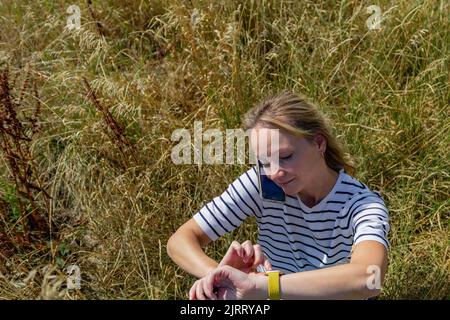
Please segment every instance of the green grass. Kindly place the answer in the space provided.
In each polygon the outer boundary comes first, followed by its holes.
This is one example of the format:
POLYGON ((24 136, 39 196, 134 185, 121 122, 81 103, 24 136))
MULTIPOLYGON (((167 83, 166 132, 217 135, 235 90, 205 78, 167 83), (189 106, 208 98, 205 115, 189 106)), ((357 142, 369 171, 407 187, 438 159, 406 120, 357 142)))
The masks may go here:
MULTIPOLYGON (((137 1, 124 5, 117 1, 94 2, 91 9, 104 31, 98 30, 86 2, 80 2, 82 30, 63 31, 68 15, 65 11, 74 1, 3 1, 0 5, 0 68, 9 67, 16 88, 20 88, 28 69, 37 82, 42 105, 41 130, 34 139, 32 145, 39 172, 52 196, 52 217, 60 236, 48 242, 48 246, 34 250, 22 250, 0 260, 0 298, 131 299, 184 299, 194 279, 176 267, 167 255, 165 245, 171 234, 206 202, 222 192, 247 166, 237 165, 172 165, 170 156, 172 131, 179 128, 193 129, 193 121, 203 121, 203 128, 238 128, 244 112, 268 95, 288 88, 308 96, 332 119, 336 133, 347 146, 358 165, 357 178, 382 193, 390 211, 391 220, 389 268, 381 299, 450 299, 450 198, 449 50, 450 38, 448 30, 450 11, 447 1, 308 1, 191 1, 137 1), (125 127, 125 131, 136 151, 136 159, 124 169, 116 141, 111 140, 104 121, 87 96, 82 77, 88 79, 102 102, 125 127), (69 292, 61 286, 71 263, 81 268, 82 290, 69 292), (368 30, 366 7, 378 3, 384 16, 380 30, 368 30)), ((232 240, 256 239, 255 221, 249 221, 237 230, 207 247, 208 254, 219 260, 232 240)), ((7 204, 8 214, 17 215, 12 185, 0 183, 0 196, 7 204)), ((0 156, 0 181, 8 181, 9 170, 0 156)))

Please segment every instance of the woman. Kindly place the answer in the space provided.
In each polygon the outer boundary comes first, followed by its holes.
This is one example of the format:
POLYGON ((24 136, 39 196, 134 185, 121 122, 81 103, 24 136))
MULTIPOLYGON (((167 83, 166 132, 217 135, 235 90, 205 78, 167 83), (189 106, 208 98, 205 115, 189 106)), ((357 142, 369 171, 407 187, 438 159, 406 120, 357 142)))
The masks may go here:
MULTIPOLYGON (((381 196, 351 176, 354 168, 331 132, 330 127, 324 117, 315 106, 296 94, 289 92, 283 92, 262 102, 245 115, 244 126, 255 133, 264 130, 279 129, 278 150, 271 150, 271 144, 267 145, 268 154, 278 152, 279 160, 276 170, 270 170, 269 178, 282 188, 286 195, 285 201, 278 203, 268 201, 260 196, 256 165, 239 177, 220 195, 204 206, 169 239, 167 247, 169 256, 183 269, 199 278, 190 290, 190 299, 254 298, 267 299, 268 282, 265 276, 254 272, 256 266, 261 263, 268 269, 276 269, 284 273, 279 279, 278 288, 281 299, 363 299, 378 295, 387 267, 387 255, 389 244, 387 237, 389 231, 388 212, 381 196), (258 244, 233 242, 223 260, 218 263, 204 254, 202 247, 237 227, 249 216, 255 216, 259 227, 258 244)), ((252 134, 252 146, 259 159, 262 143, 252 134)), ((269 168, 274 163, 265 163, 269 168)))

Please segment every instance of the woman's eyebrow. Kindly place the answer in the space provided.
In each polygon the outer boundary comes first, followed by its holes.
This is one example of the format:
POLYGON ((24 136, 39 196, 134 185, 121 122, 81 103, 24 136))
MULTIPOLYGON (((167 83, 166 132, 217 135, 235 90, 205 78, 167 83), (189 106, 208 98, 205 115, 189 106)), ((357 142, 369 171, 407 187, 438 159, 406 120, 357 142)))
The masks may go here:
MULTIPOLYGON (((283 153, 292 153, 296 150, 295 149, 287 148, 282 148, 284 149, 279 149, 278 152, 279 155, 283 153)), ((263 157, 259 156, 258 155, 258 159, 263 160, 268 160, 266 159, 267 155, 263 157)))
POLYGON ((293 149, 289 148, 286 148, 278 150, 278 152, 279 154, 284 153, 293 152, 293 149))

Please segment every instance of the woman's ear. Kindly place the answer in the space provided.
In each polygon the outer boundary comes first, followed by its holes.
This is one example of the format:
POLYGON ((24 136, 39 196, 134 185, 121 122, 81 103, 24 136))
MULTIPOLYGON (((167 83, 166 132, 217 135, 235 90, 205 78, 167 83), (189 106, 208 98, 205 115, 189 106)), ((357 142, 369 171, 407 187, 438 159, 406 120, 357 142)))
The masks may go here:
POLYGON ((325 153, 326 149, 327 141, 326 143, 326 138, 321 134, 317 134, 314 138, 314 142, 315 142, 318 148, 320 153, 323 154, 325 153))

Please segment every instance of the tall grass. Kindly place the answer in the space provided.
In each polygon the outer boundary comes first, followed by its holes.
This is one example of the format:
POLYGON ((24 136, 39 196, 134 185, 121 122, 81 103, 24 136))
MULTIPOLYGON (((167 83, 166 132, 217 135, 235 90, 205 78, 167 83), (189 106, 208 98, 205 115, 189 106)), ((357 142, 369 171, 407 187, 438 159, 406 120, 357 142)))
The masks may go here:
MULTIPOLYGON (((311 98, 334 121, 336 134, 345 142, 358 164, 357 178, 382 193, 390 210, 391 222, 389 268, 381 299, 450 299, 449 102, 449 4, 445 1, 377 1, 383 15, 380 30, 369 30, 366 25, 368 1, 215 1, 135 1, 125 4, 119 1, 78 1, 81 11, 81 30, 66 30, 67 9, 74 1, 23 1, 0 2, 0 70, 9 70, 12 91, 19 92, 27 73, 36 81, 36 93, 23 97, 40 104, 39 128, 28 145, 36 173, 52 200, 46 205, 46 197, 36 198, 36 204, 56 229, 41 246, 31 247, 15 243, 7 232, 27 210, 18 204, 18 184, 10 179, 17 173, 8 166, 8 153, 2 152, 0 159, 0 298, 65 299, 184 299, 194 279, 176 267, 166 254, 166 241, 175 230, 248 167, 244 165, 174 165, 171 160, 171 133, 180 127, 192 130, 194 121, 203 121, 203 128, 239 128, 242 114, 262 98, 286 88, 300 92, 311 98), (67 267, 78 265, 81 272, 81 290, 66 288, 67 267)), ((207 248, 207 253, 218 260, 233 240, 256 239, 256 222, 252 220, 207 248)), ((14 95, 17 103, 22 103, 20 96, 14 95)), ((18 237, 27 230, 17 229, 18 237)))

